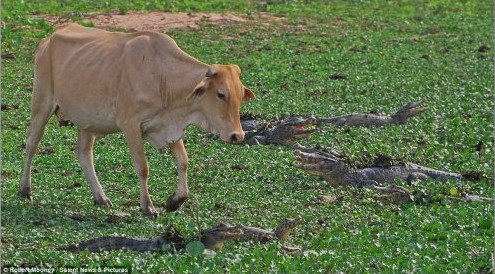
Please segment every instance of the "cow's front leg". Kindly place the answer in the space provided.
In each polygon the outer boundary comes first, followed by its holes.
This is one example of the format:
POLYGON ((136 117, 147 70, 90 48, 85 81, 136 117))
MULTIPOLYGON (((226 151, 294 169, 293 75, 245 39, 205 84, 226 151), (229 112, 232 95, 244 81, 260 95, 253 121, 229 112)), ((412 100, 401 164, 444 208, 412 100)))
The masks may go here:
POLYGON ((168 198, 166 205, 166 211, 169 212, 177 210, 188 198, 189 192, 187 182, 188 157, 182 139, 176 142, 169 145, 176 162, 179 182, 178 186, 173 195, 168 198))
POLYGON ((139 126, 131 126, 127 127, 123 127, 122 130, 127 141, 129 145, 130 151, 134 166, 135 170, 140 181, 140 206, 142 211, 145 215, 152 216, 158 216, 157 212, 154 207, 150 196, 148 190, 147 179, 148 181, 149 171, 148 162, 145 155, 142 142, 141 133, 139 126))

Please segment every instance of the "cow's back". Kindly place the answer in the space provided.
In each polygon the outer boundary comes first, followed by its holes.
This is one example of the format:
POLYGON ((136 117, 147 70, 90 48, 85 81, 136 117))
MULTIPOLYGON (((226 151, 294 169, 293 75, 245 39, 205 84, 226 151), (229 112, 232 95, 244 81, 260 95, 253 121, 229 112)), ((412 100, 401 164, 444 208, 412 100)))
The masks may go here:
MULTIPOLYGON (((118 72, 119 65, 121 62, 122 50, 127 40, 124 33, 112 33, 99 29, 83 27, 75 24, 71 24, 56 31, 49 39, 49 45, 51 57, 51 66, 53 71, 55 83, 61 88, 68 84, 89 84, 92 82, 103 82, 115 77, 118 72)), ((55 85, 55 91, 60 88, 55 85)))
POLYGON ((37 71, 50 69, 50 73, 55 101, 58 107, 58 115, 85 129, 101 132, 111 132, 118 131, 116 121, 119 116, 138 111, 145 121, 155 115, 173 99, 168 93, 180 93, 184 91, 191 91, 204 74, 206 65, 200 62, 183 52, 171 38, 163 34, 151 32, 121 33, 83 27, 75 24, 70 24, 56 30, 53 35, 40 45, 38 57, 47 60, 36 65, 37 71))
POLYGON ((36 71, 48 70, 48 62, 51 76, 52 90, 57 108, 57 114, 60 118, 71 121, 79 127, 100 132, 113 132, 117 130, 114 120, 116 91, 120 83, 120 74, 122 49, 125 43, 121 34, 113 34, 103 30, 92 28, 87 28, 74 24, 70 24, 56 30, 52 36, 48 38, 48 42, 42 44, 37 59, 50 60, 36 64, 36 71))
MULTIPOLYGON (((106 133, 118 131, 115 121, 117 113, 119 107, 127 108, 119 105, 119 99, 130 96, 134 93, 125 90, 130 88, 125 72, 124 50, 127 42, 134 38, 136 34, 115 33, 93 28, 86 28, 72 23, 56 30, 52 36, 40 44, 36 58, 44 61, 36 63, 36 71, 45 71, 50 70, 50 79, 58 116, 64 120, 68 120, 80 127, 92 131, 106 133)), ((134 98, 127 98, 127 102, 132 102, 134 98)))

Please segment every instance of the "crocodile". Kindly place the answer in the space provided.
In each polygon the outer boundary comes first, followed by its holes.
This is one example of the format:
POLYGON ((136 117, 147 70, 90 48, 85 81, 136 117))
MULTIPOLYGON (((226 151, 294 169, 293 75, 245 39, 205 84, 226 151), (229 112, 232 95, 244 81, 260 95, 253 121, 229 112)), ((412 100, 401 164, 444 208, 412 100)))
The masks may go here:
POLYGON ((264 229, 250 226, 238 225, 233 227, 226 224, 221 224, 204 232, 201 240, 207 249, 220 250, 224 242, 231 239, 236 239, 239 241, 251 241, 259 243, 265 243, 277 240, 284 242, 288 237, 294 228, 300 224, 300 219, 285 218, 277 227, 274 232, 264 229))
POLYGON ((362 126, 366 127, 377 126, 405 124, 413 117, 421 113, 426 109, 424 101, 416 101, 414 102, 410 102, 405 105, 399 109, 393 114, 389 116, 380 115, 374 114, 363 114, 359 113, 333 117, 327 118, 321 118, 317 119, 317 124, 321 126, 325 124, 332 124, 336 126, 362 126))
POLYGON ((241 121, 242 127, 246 134, 244 143, 251 145, 264 145, 268 144, 281 145, 285 145, 292 144, 299 139, 307 137, 317 129, 311 127, 315 125, 316 119, 312 116, 289 116, 273 126, 261 123, 254 119, 248 119, 241 121))
POLYGON ((286 240, 294 228, 300 224, 300 220, 296 219, 286 218, 281 222, 273 232, 263 229, 254 227, 246 226, 240 226, 243 232, 239 240, 242 241, 248 241, 252 240, 252 241, 264 243, 272 241, 276 239, 282 242, 286 240))
POLYGON ((437 170, 412 163, 407 162, 388 166, 373 166, 358 168, 353 167, 347 163, 345 156, 341 153, 336 151, 328 150, 322 147, 305 147, 297 144, 293 147, 296 159, 294 166, 302 171, 322 177, 332 185, 342 185, 365 186, 386 183, 393 183, 397 180, 405 180, 410 183, 429 179, 438 180, 466 180, 461 174, 437 170))
POLYGON ((409 119, 419 114, 425 110, 425 104, 422 100, 408 103, 398 110, 393 115, 387 116, 372 114, 363 114, 359 113, 326 118, 316 118, 313 116, 296 115, 287 117, 281 121, 274 120, 270 123, 264 123, 250 115, 243 115, 241 122, 242 127, 246 134, 245 139, 243 143, 250 145, 263 145, 267 144, 280 145, 294 144, 298 140, 307 137, 312 133, 316 131, 316 127, 320 127, 328 124, 332 124, 336 126, 363 126, 367 127, 374 126, 382 126, 392 124, 403 124, 407 123, 409 119))
MULTIPOLYGON (((96 252, 122 249, 126 249, 139 252, 154 252, 163 250, 164 245, 171 245, 176 250, 182 250, 187 244, 185 238, 177 231, 173 227, 169 227, 162 235, 152 238, 132 238, 117 236, 108 236, 90 239, 75 245, 68 246, 66 249, 72 252, 78 252, 84 250, 88 250, 92 252, 96 252)), ((285 218, 278 226, 274 232, 260 228, 240 225, 232 226, 222 223, 212 228, 204 230, 201 237, 201 241, 207 249, 220 250, 225 242, 229 240, 236 239, 240 241, 251 241, 263 243, 269 242, 277 239, 282 242, 285 241, 294 228, 301 222, 297 219, 285 218)))

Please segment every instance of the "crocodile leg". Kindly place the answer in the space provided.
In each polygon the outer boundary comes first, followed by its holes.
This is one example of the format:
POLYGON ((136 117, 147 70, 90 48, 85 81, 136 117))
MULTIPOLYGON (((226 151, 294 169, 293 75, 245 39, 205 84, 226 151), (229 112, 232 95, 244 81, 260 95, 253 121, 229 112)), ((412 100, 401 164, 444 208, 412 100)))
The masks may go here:
POLYGON ((427 180, 430 177, 423 173, 419 172, 413 172, 411 173, 410 173, 406 180, 408 183, 412 184, 427 180))
POLYGON ((373 184, 375 185, 371 185, 371 188, 378 191, 382 194, 380 198, 384 200, 391 200, 396 204, 403 204, 415 201, 410 191, 407 189, 403 187, 394 184, 390 184, 386 186, 381 186, 377 184, 373 184))
POLYGON ((261 145, 266 143, 265 140, 266 138, 264 136, 258 135, 256 135, 246 140, 246 144, 253 146, 257 145, 261 145))

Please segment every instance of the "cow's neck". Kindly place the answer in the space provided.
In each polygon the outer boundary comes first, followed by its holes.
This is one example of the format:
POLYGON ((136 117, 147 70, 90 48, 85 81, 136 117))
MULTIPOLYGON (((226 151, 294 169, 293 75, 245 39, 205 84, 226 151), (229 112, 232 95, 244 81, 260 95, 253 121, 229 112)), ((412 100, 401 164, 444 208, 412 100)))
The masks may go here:
POLYGON ((182 52, 178 57, 180 61, 176 65, 172 70, 168 69, 164 70, 164 77, 166 80, 166 96, 168 96, 167 101, 167 107, 174 107, 188 105, 187 98, 193 92, 195 87, 203 80, 210 66, 182 52))
POLYGON ((161 113, 150 120, 143 123, 142 128, 143 126, 144 137, 150 141, 152 145, 158 148, 162 148, 169 144, 177 141, 183 138, 185 130, 191 124, 202 128, 210 132, 214 131, 203 114, 189 106, 185 105, 177 107, 164 109, 161 113))
POLYGON ((203 80, 210 65, 201 62, 182 52, 177 56, 179 60, 173 70, 163 70, 163 79, 166 79, 165 88, 162 95, 167 97, 164 101, 162 97, 162 107, 158 114, 143 123, 144 136, 156 147, 162 148, 168 144, 182 139, 185 129, 189 125, 194 124, 207 130, 211 130, 209 123, 204 116, 192 106, 193 101, 188 99, 194 90, 197 84, 203 80))

